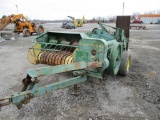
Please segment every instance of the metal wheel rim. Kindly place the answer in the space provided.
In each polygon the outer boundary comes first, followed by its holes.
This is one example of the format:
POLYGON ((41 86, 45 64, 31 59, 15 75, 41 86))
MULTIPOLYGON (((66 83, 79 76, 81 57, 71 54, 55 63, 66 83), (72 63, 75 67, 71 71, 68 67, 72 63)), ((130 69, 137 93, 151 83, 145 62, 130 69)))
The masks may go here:
POLYGON ((30 34, 29 30, 26 30, 25 33, 28 37, 30 34))
POLYGON ((128 58, 127 65, 127 71, 129 71, 130 65, 130 58, 128 58))
POLYGON ((40 26, 38 30, 40 34, 41 33, 43 32, 43 28, 41 27, 40 26))

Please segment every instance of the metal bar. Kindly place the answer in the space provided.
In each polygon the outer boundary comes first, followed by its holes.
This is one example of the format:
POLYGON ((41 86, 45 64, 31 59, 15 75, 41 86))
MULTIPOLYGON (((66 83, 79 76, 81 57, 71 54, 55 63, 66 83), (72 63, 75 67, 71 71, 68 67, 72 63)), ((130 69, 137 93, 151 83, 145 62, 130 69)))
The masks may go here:
POLYGON ((15 104, 18 108, 21 108, 22 104, 25 104, 29 102, 31 98, 45 94, 49 93, 50 92, 56 91, 56 90, 60 89, 73 85, 83 82, 85 82, 87 80, 87 76, 79 76, 72 78, 62 81, 51 84, 37 88, 37 87, 33 87, 33 89, 36 88, 38 89, 34 90, 30 90, 18 93, 16 93, 11 96, 5 98, 1 98, 0 101, 0 107, 8 105, 11 103, 15 104))
POLYGON ((11 96, 11 100, 12 104, 14 104, 18 106, 22 104, 27 103, 27 101, 30 102, 27 100, 31 100, 30 99, 29 95, 32 95, 32 91, 28 90, 30 91, 19 92, 21 93, 16 93, 11 96))
MULTIPOLYGON (((113 40, 113 38, 108 37, 110 36, 105 36, 101 34, 96 34, 101 36, 102 36, 102 37, 110 39, 108 40, 113 40)), ((114 36, 113 36, 114 38, 116 37, 114 36)))
POLYGON ((89 76, 98 78, 102 79, 103 77, 103 73, 97 73, 91 72, 87 72, 87 76, 89 76))
POLYGON ((53 51, 62 51, 60 50, 49 49, 37 48, 28 48, 31 49, 40 50, 53 51))
MULTIPOLYGON (((63 88, 73 85, 83 82, 87 80, 87 76, 82 74, 80 75, 82 76, 78 76, 73 78, 58 82, 44 86, 38 88, 38 83, 33 84, 33 86, 29 87, 30 88, 26 91, 21 92, 13 94, 14 95, 5 98, 1 98, 0 101, 0 107, 7 105, 9 105, 11 103, 15 104, 18 108, 21 108, 22 104, 25 104, 29 102, 31 98, 35 97, 33 96, 38 96, 49 93, 50 92, 63 88)), ((93 62, 89 62, 81 61, 83 62, 72 63, 74 64, 60 65, 52 67, 47 67, 43 68, 33 69, 27 71, 29 76, 32 77, 37 77, 43 75, 47 75, 69 71, 82 69, 89 68, 102 67, 102 62, 98 61, 93 62)))
POLYGON ((102 24, 102 25, 115 29, 122 30, 120 28, 111 26, 110 25, 102 24))
MULTIPOLYGON (((33 43, 39 43, 35 40, 37 40, 37 38, 35 38, 33 39, 32 40, 33 43)), ((47 33, 48 32, 44 32, 44 33, 38 36, 38 38, 39 38, 47 33)))
POLYGON ((69 86, 83 82, 85 82, 87 80, 87 76, 81 76, 83 77, 79 76, 77 77, 76 77, 62 81, 55 83, 44 86, 37 89, 37 91, 35 91, 34 96, 39 96, 45 94, 47 94, 49 92, 56 91, 56 90, 64 88, 69 86))
POLYGON ((102 23, 98 22, 99 25, 104 31, 108 32, 108 30, 104 27, 102 23))
POLYGON ((39 42, 35 42, 41 44, 46 44, 51 45, 49 44, 54 45, 55 45, 59 46, 57 45, 62 46, 66 46, 73 47, 77 48, 78 46, 69 45, 65 44, 55 44, 51 43, 39 42))
POLYGON ((83 69, 87 68, 91 68, 102 67, 102 63, 101 61, 89 62, 81 61, 83 62, 78 62, 70 64, 62 65, 52 66, 40 68, 27 70, 28 75, 31 77, 37 77, 49 75, 59 73, 70 71, 83 69))

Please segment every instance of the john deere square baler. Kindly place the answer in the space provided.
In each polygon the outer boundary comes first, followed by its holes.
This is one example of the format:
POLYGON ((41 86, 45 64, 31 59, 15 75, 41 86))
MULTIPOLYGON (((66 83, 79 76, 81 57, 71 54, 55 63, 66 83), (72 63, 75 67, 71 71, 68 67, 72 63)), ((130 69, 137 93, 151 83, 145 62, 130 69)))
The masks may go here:
POLYGON ((22 79, 23 87, 21 91, 10 96, 4 98, 0 98, 0 107, 7 105, 11 103, 15 104, 18 108, 22 108, 22 104, 25 104, 29 102, 31 98, 43 95, 56 90, 70 86, 73 86, 76 95, 77 88, 77 84, 87 81, 90 76, 95 77, 99 79, 103 79, 104 74, 110 74, 115 75, 119 74, 124 76, 128 75, 131 62, 131 56, 128 51, 129 35, 129 30, 130 16, 118 16, 117 18, 116 27, 109 26, 101 23, 98 23, 101 29, 95 28, 90 32, 86 33, 72 32, 68 32, 50 31, 45 33, 38 36, 32 40, 35 44, 29 49, 28 54, 28 59, 30 63, 35 64, 46 64, 47 66, 45 67, 27 70, 26 78, 22 79), (41 76, 46 76, 64 72, 67 72, 70 71, 73 73, 73 77, 69 79, 64 80, 50 84, 43 86, 39 87, 39 84, 41 76), (107 29, 105 29, 109 27, 115 31, 110 31, 107 29))

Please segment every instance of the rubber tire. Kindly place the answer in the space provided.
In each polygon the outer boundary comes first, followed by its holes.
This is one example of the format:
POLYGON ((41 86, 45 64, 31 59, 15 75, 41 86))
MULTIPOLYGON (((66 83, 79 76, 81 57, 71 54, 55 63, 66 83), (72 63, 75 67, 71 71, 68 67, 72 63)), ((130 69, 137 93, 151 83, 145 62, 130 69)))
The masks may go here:
POLYGON ((128 51, 124 51, 122 54, 120 67, 118 73, 123 76, 127 76, 129 73, 129 69, 131 66, 131 53, 130 55, 128 51), (129 67, 128 65, 129 63, 129 67), (128 67, 128 68, 127 69, 127 67, 128 67))
POLYGON ((137 30, 140 30, 140 27, 136 27, 137 30))
POLYGON ((30 36, 30 32, 29 29, 25 28, 23 31, 23 36, 26 37, 30 36), (26 34, 26 32, 29 32, 29 34, 26 34))
POLYGON ((36 31, 37 35, 39 35, 43 33, 44 33, 44 29, 42 25, 41 26, 40 24, 36 26, 36 31), (39 28, 43 29, 42 30, 42 32, 39 31, 39 28))

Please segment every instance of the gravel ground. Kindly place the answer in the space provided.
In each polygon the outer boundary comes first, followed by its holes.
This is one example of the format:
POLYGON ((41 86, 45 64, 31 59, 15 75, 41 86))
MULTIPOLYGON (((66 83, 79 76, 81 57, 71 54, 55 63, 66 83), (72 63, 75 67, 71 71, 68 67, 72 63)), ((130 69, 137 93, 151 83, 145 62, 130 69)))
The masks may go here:
MULTIPOLYGON (((130 29, 130 48, 129 50, 132 55, 132 65, 129 76, 124 77, 118 76, 114 76, 106 75, 101 83, 94 78, 90 78, 90 81, 85 82, 78 85, 80 92, 78 96, 71 95, 72 87, 67 88, 56 91, 43 96, 32 99, 29 103, 25 105, 19 110, 13 105, 6 106, 1 108, 0 115, 0 119, 5 120, 73 120, 141 120, 160 120, 160 62, 159 64, 160 56, 160 25, 148 25, 146 30, 140 29, 142 30, 130 29)), ((0 88, 0 96, 3 97, 14 93, 20 91, 21 87, 21 80, 26 77, 26 73, 27 69, 41 67, 46 65, 33 65, 28 62, 27 57, 27 53, 30 46, 34 45, 30 42, 36 35, 28 37, 23 37, 20 33, 19 39, 13 40, 7 40, 0 43, 0 88)), ((53 81, 63 80, 71 77, 71 73, 64 73, 62 74, 58 74, 47 77, 43 77, 41 80, 41 85, 47 84, 53 81)), ((84 27, 80 27, 75 29, 69 29, 68 31, 88 32, 99 25, 96 24, 85 24, 84 27)), ((60 28, 61 24, 59 23, 52 24, 44 24, 45 31, 62 31, 67 30, 60 28)), ((12 25, 7 27, 10 28, 14 26, 12 25)))

